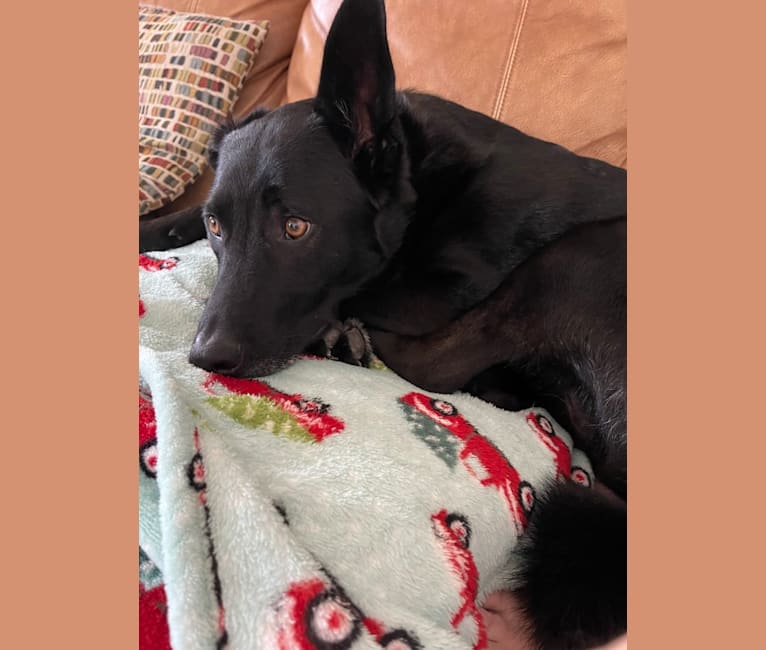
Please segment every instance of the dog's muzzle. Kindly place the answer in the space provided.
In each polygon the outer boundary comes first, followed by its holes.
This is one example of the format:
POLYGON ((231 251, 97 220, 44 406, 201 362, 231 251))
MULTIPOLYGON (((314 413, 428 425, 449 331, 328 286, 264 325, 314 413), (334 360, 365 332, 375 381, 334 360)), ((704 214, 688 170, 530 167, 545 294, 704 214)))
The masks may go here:
POLYGON ((231 375, 236 374, 237 370, 243 365, 244 357, 242 344, 215 333, 211 336, 207 336, 204 331, 200 331, 195 338, 189 356, 190 363, 207 371, 231 375))

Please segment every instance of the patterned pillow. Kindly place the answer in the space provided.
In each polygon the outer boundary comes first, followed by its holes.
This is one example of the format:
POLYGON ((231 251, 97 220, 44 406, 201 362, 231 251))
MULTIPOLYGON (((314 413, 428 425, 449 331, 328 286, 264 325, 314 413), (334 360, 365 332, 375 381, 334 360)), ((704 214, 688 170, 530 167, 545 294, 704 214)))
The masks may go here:
POLYGON ((207 141, 218 125, 228 116, 261 47, 269 26, 268 21, 237 21, 226 18, 175 12, 155 7, 139 6, 139 214, 143 215, 168 203, 179 196, 204 170, 207 141))

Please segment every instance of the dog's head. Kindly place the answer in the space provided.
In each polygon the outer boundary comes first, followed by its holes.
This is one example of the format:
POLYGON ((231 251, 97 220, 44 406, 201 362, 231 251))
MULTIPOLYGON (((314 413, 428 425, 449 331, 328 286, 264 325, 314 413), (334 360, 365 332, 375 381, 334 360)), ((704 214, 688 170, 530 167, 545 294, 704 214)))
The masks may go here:
POLYGON ((213 139, 209 156, 216 176, 203 212, 209 241, 218 259, 218 278, 202 316, 189 361, 205 369, 244 377, 274 373, 318 338, 338 314, 340 303, 355 294, 360 287, 378 274, 401 243, 412 201, 391 60, 386 37, 385 14, 382 0, 344 0, 327 37, 317 98, 289 104, 271 111, 256 111, 240 122, 224 126, 213 139))

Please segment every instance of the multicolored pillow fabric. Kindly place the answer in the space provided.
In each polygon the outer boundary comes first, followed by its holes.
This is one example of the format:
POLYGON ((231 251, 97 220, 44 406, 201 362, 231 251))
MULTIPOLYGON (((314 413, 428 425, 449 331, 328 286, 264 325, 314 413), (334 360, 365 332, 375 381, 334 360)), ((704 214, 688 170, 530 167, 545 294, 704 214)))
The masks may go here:
POLYGON ((204 170, 207 144, 216 127, 228 116, 251 69, 268 31, 269 21, 237 21, 226 18, 175 12, 155 7, 139 6, 139 214, 143 215, 168 203, 179 196, 204 170))

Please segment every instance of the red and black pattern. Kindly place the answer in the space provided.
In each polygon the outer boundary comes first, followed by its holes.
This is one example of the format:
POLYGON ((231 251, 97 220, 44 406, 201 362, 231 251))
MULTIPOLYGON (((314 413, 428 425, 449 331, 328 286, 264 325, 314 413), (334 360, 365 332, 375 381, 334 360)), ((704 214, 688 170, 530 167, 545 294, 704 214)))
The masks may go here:
POLYGON ((422 650, 422 645, 414 634, 406 630, 389 628, 377 619, 365 616, 348 597, 342 588, 327 572, 323 571, 327 578, 314 577, 291 584, 277 607, 278 621, 277 650, 348 650, 365 630, 375 639, 376 643, 387 650, 422 650))
POLYGON ((402 629, 395 629, 376 638, 377 643, 386 650, 422 650, 422 646, 417 638, 407 631, 402 629))
POLYGON ((533 412, 529 412, 526 417, 526 421, 536 434, 538 438, 549 451, 553 457, 556 468, 556 474, 557 478, 570 478, 571 468, 571 451, 563 439, 557 435, 552 423, 548 418, 541 414, 533 412))
POLYGON ((167 620, 167 599, 163 584, 147 590, 139 581, 139 650, 171 650, 169 638, 169 630, 167 620))
POLYGON ((278 650, 297 648, 301 650, 316 650, 320 649, 337 650, 346 650, 360 636, 362 628, 362 615, 337 586, 317 577, 290 584, 278 606, 278 611, 280 623, 276 641, 278 650))
POLYGON ((375 639, 376 643, 387 650, 422 650, 422 645, 415 634, 401 628, 390 629, 378 620, 371 617, 364 617, 363 622, 364 626, 368 633, 375 639))
POLYGON ((208 552, 211 563, 211 570, 213 577, 214 591, 218 609, 218 619, 217 623, 218 637, 216 644, 216 650, 223 650, 228 647, 228 632, 225 625, 225 613, 223 605, 222 588, 218 570, 218 564, 210 526, 210 512, 207 502, 207 489, 204 464, 199 439, 199 432, 195 429, 194 435, 195 453, 187 467, 187 476, 190 486, 197 492, 199 501, 204 511, 204 533, 208 541, 208 552))
POLYGON ((577 483, 586 487, 592 487, 593 483, 593 480, 589 472, 582 467, 573 465, 571 469, 571 480, 576 483, 577 483))
MULTIPOLYGON (((155 258, 145 254, 139 254, 139 268, 151 272, 165 270, 169 270, 175 268, 179 262, 179 258, 175 257, 171 257, 164 259, 155 258)), ((139 314, 139 318, 143 316, 146 312, 146 308, 144 303, 139 296, 138 306, 139 314)))
POLYGON ((443 429, 449 431, 461 444, 458 456, 468 473, 485 486, 495 488, 506 500, 512 520, 518 532, 523 532, 527 525, 535 504, 535 491, 530 483, 522 480, 518 472, 499 449, 489 440, 483 436, 461 415, 452 403, 417 392, 412 392, 401 397, 399 401, 432 420, 443 429))
POLYGON ((209 390, 217 384, 231 392, 241 395, 264 398, 269 400, 278 407, 293 417, 318 443, 333 434, 343 431, 346 427, 343 421, 329 414, 330 406, 318 398, 307 398, 299 394, 287 394, 279 391, 262 381, 250 379, 242 379, 211 373, 204 383, 204 387, 209 390))
POLYGON ((155 480, 157 476, 157 468, 158 452, 156 430, 156 421, 155 412, 151 400, 147 397, 139 393, 139 464, 145 475, 155 480))
POLYGON ((287 526, 291 525, 290 524, 286 509, 282 504, 276 502, 272 502, 272 504, 275 509, 280 516, 283 522, 287 526))
POLYGON ((459 581, 461 605, 452 617, 450 623, 456 629, 466 617, 472 618, 476 627, 476 640, 473 650, 484 650, 487 646, 486 630, 482 614, 476 603, 479 584, 479 573, 469 547, 471 535, 471 529, 466 517, 457 513, 449 513, 445 508, 431 516, 433 531, 441 546, 452 571, 459 581))
POLYGON ((139 268, 149 272, 164 270, 169 270, 175 268, 179 261, 179 257, 171 257, 164 259, 157 258, 144 254, 139 254, 139 268))

